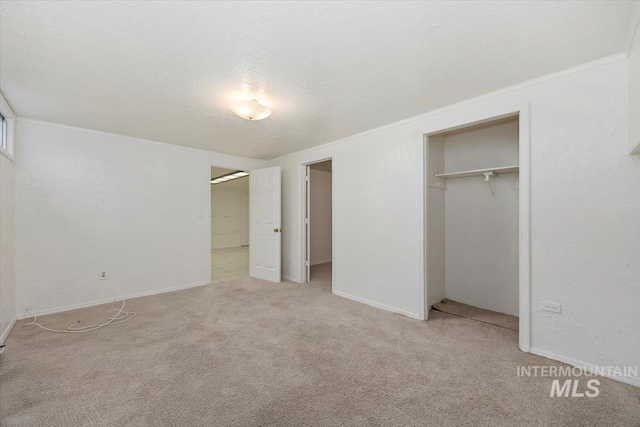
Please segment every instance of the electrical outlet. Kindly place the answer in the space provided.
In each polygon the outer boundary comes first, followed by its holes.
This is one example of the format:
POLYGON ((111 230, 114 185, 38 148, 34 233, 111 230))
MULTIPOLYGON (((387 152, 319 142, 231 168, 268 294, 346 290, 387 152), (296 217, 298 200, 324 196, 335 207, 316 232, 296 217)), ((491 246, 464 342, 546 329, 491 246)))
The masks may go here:
POLYGON ((102 271, 100 272, 99 273, 99 280, 107 280, 108 278, 108 273, 106 271, 102 271))
POLYGON ((561 313, 562 311, 562 307, 560 304, 552 302, 542 302, 540 306, 540 307, 543 311, 547 311, 557 313, 561 313))

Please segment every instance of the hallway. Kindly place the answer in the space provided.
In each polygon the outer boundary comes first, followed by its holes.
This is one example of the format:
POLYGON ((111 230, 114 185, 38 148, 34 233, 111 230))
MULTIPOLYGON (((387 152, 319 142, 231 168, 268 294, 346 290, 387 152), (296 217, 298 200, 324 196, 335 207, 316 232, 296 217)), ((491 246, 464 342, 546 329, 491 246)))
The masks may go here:
POLYGON ((212 250, 211 275, 211 282, 214 283, 227 281, 240 278, 245 278, 249 276, 249 246, 217 249, 212 250))

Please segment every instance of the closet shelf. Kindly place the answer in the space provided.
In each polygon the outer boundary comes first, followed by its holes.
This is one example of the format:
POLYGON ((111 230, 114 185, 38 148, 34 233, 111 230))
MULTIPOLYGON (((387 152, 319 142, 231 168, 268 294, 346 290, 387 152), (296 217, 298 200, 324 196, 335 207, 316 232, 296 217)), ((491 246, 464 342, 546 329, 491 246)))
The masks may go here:
POLYGON ((438 174, 432 175, 435 177, 444 179, 459 178, 477 176, 483 176, 487 172, 492 172, 497 175, 501 174, 514 173, 519 172, 519 166, 508 166, 506 167, 488 168, 482 169, 438 174))

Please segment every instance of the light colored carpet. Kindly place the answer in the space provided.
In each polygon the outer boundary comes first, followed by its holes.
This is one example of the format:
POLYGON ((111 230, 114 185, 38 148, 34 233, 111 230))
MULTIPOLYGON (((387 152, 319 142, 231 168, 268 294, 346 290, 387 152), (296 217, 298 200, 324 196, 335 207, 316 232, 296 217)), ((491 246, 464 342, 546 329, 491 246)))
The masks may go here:
MULTIPOLYGON (((327 280, 315 280, 312 284, 273 283, 247 278, 187 290, 130 300, 126 306, 139 314, 134 320, 87 334, 52 334, 19 322, 7 341, 7 349, 0 359, 0 423, 4 426, 300 426, 304 425, 491 426, 552 425, 577 426, 637 426, 640 422, 640 389, 603 378, 599 397, 593 398, 549 398, 550 378, 517 378, 517 365, 562 365, 517 349, 517 332, 433 311, 431 320, 422 322, 332 295, 327 280)), ((62 328, 78 319, 97 322, 113 314, 109 304, 40 318, 44 325, 62 328)))
POLYGON ((490 324, 510 329, 515 331, 519 331, 519 321, 518 317, 506 314, 483 309, 451 300, 445 299, 440 303, 434 304, 432 309, 456 316, 463 317, 490 324))

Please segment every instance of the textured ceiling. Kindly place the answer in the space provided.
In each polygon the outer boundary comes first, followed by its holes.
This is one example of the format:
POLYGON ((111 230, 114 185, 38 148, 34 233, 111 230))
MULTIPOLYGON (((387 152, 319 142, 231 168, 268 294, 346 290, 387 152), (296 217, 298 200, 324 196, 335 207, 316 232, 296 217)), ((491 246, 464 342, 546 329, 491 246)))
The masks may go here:
POLYGON ((0 4, 0 88, 19 116, 83 127, 237 155, 266 159, 323 143, 622 51, 635 7, 635 2, 332 2, 132 2, 101 1, 81 2, 18 2, 3 0, 0 4), (227 106, 243 81, 264 89, 273 108, 272 117, 260 122, 249 122, 234 115, 227 106))

